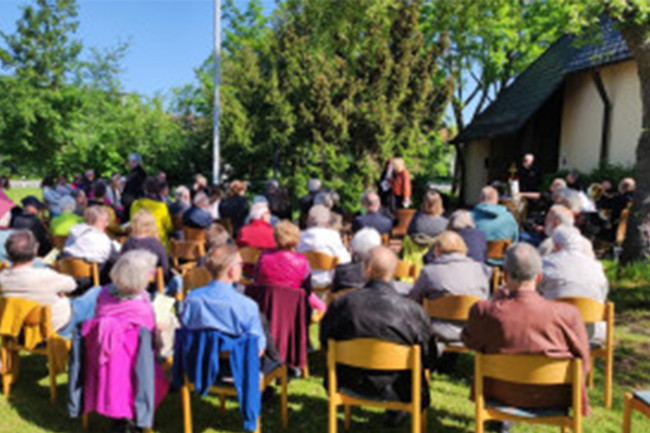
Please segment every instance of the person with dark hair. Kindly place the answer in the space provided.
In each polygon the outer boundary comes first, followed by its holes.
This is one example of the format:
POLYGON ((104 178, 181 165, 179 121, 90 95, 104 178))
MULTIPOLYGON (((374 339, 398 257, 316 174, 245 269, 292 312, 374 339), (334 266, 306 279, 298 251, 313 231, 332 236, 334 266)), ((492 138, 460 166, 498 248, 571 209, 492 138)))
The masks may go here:
POLYGON ((122 203, 125 209, 125 216, 128 217, 131 215, 130 211, 130 207, 133 202, 141 197, 144 193, 144 184, 147 178, 147 173, 142 167, 142 156, 138 153, 131 153, 128 158, 128 165, 131 171, 129 173, 122 194, 122 203))
POLYGON ((44 209, 45 205, 34 196, 28 196, 22 199, 22 208, 15 208, 11 220, 10 227, 16 229, 26 229, 32 232, 38 243, 38 256, 42 257, 48 254, 52 247, 48 231, 38 217, 39 212, 44 209))
POLYGON ((160 201, 159 194, 159 183, 156 178, 148 177, 144 184, 144 196, 132 203, 130 210, 130 215, 131 219, 140 209, 146 209, 154 215, 157 225, 161 242, 169 249, 169 245, 168 234, 173 231, 173 227, 170 214, 167 206, 164 202, 160 201))
POLYGON ((83 295, 73 300, 61 295, 73 292, 76 287, 76 282, 72 277, 61 274, 48 267, 33 266, 38 246, 37 240, 29 230, 18 230, 9 237, 5 245, 12 266, 0 273, 0 296, 21 298, 33 301, 45 306, 51 306, 52 326, 59 335, 65 338, 69 338, 75 325, 93 317, 95 309, 95 303, 101 288, 97 287, 88 291, 83 295))
POLYGON ((158 184, 159 196, 160 200, 168 206, 171 204, 169 185, 167 181, 165 180, 158 180, 158 184))
POLYGON ((320 191, 322 187, 322 184, 320 180, 315 178, 309 180, 307 187, 309 193, 299 199, 299 212, 300 210, 299 225, 300 229, 303 230, 307 228, 307 224, 308 214, 311 208, 314 204, 314 200, 316 196, 320 191))
POLYGON ((235 238, 238 234, 240 229, 244 224, 249 212, 249 208, 248 201, 245 196, 247 188, 245 183, 236 179, 230 185, 225 199, 221 200, 219 207, 219 213, 222 220, 227 218, 231 222, 233 229, 233 235, 235 238))
POLYGON ((277 180, 273 179, 266 183, 264 194, 268 201, 271 214, 281 220, 285 219, 290 220, 292 219, 292 213, 291 204, 286 189, 280 186, 277 180))
POLYGON ((81 187, 87 195, 91 196, 91 192, 96 179, 95 175, 95 171, 93 169, 89 169, 85 171, 84 176, 82 180, 81 187))

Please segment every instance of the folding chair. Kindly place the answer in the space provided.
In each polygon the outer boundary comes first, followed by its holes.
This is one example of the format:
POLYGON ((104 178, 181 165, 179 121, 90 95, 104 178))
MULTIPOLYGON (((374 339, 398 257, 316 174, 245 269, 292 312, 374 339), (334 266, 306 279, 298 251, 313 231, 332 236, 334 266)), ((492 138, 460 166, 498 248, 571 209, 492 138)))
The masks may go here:
POLYGON ((0 372, 2 376, 3 393, 9 398, 12 383, 17 379, 19 372, 20 352, 24 351, 33 354, 46 356, 48 361, 48 371, 50 383, 50 397, 52 404, 57 402, 56 375, 65 371, 65 359, 58 359, 56 355, 57 348, 68 347, 67 342, 57 335, 52 327, 51 310, 50 306, 42 306, 36 302, 19 298, 1 298, 0 303, 0 336, 2 340, 0 347, 0 372), (25 317, 19 327, 10 319, 19 315, 25 317))
POLYGON ((582 433, 582 361, 578 359, 559 359, 536 355, 507 355, 499 354, 487 355, 477 352, 475 356, 475 365, 474 388, 476 433, 484 433, 484 421, 495 420, 521 422, 552 425, 561 427, 563 433, 567 433, 570 429, 577 433, 582 433), (572 401, 571 410, 533 409, 526 409, 508 406, 493 401, 487 400, 484 394, 484 378, 489 378, 514 383, 532 385, 557 385, 562 384, 571 385, 572 391, 572 401))
POLYGON ((184 240, 189 241, 195 241, 205 243, 205 229, 195 228, 183 227, 184 240))
POLYGON ((351 417, 350 406, 368 406, 391 410, 399 410, 411 413, 412 419, 412 433, 426 432, 426 408, 422 408, 421 401, 421 353, 419 345, 407 346, 375 339, 361 338, 345 341, 328 340, 328 347, 327 362, 329 409, 328 415, 329 433, 337 433, 337 406, 344 406, 345 412, 345 429, 349 429, 351 417), (370 397, 366 399, 351 391, 337 387, 336 363, 371 370, 411 370, 412 390, 411 402, 407 403, 396 401, 380 401, 370 397))
POLYGON ((185 241, 171 240, 171 256, 173 267, 182 274, 183 274, 195 266, 197 261, 205 254, 205 247, 204 243, 196 241, 185 241), (185 263, 180 263, 182 259, 185 263))
MULTIPOLYGON (((257 248, 249 247, 243 247, 239 249, 239 252, 245 265, 249 265, 246 267, 254 267, 262 252, 262 250, 257 248)), ((241 283, 245 285, 252 284, 253 280, 252 275, 248 276, 242 274, 241 283)))
POLYGON ((191 290, 198 287, 203 287, 209 284, 212 278, 208 270, 204 267, 194 267, 186 272, 183 278, 183 284, 182 299, 184 299, 191 290))
MULTIPOLYGON (((322 252, 312 251, 307 251, 303 253, 308 260, 312 271, 331 271, 335 269, 338 264, 338 257, 332 256, 322 252)), ((330 289, 330 287, 324 287, 322 288, 313 288, 313 292, 318 296, 326 296, 330 289)))
MULTIPOLYGON (((423 307, 429 315, 431 319, 450 321, 459 321, 466 322, 469 316, 469 312, 472 306, 481 299, 475 296, 461 295, 446 295, 432 300, 428 299, 424 299, 423 303, 423 307)), ((446 344, 444 349, 447 351, 463 353, 470 351, 459 341, 458 343, 446 344)))
POLYGON ((592 362, 592 368, 589 374, 588 381, 589 387, 593 388, 594 372, 594 359, 599 358, 603 359, 605 364, 605 379, 604 402, 606 408, 610 409, 612 404, 613 382, 614 346, 614 327, 615 307, 612 302, 602 303, 589 298, 571 297, 565 298, 558 298, 557 301, 568 303, 576 307, 580 313, 585 324, 594 324, 598 322, 606 322, 607 329, 605 342, 590 341, 590 351, 592 362))
MULTIPOLYGON (((487 241, 487 247, 486 258, 489 260, 503 260, 507 249, 512 243, 512 239, 503 239, 501 240, 487 241)), ((503 282, 503 276, 500 266, 493 266, 492 285, 492 292, 494 293, 503 282)))
POLYGON ((91 263, 79 258, 73 258, 71 257, 58 260, 55 264, 55 269, 64 274, 72 276, 76 279, 85 278, 91 278, 93 286, 100 286, 99 271, 98 263, 91 263))
POLYGON ((397 219, 397 225, 392 229, 391 236, 394 237, 402 237, 406 236, 409 225, 412 219, 416 212, 414 209, 398 209, 394 212, 397 219))
POLYGON ((631 420, 632 410, 637 410, 650 419, 650 393, 649 389, 644 391, 638 391, 631 393, 626 393, 624 399, 623 433, 631 433, 631 420))
MULTIPOLYGON (((287 386, 288 382, 287 375, 287 366, 282 364, 275 369, 270 373, 263 376, 260 381, 260 391, 263 393, 267 386, 279 379, 281 386, 281 420, 283 429, 288 429, 288 397, 287 386)), ((192 421, 190 391, 194 389, 194 385, 188 381, 187 375, 183 375, 183 382, 180 390, 183 415, 183 433, 192 433, 192 421)), ((220 403, 220 410, 225 413, 225 400, 226 396, 237 396, 237 391, 235 387, 228 384, 223 384, 219 383, 210 387, 209 393, 218 396, 220 403)), ((257 421, 257 427, 254 433, 261 433, 261 414, 257 421)), ((219 359, 227 359, 230 355, 227 351, 219 355, 219 359)))

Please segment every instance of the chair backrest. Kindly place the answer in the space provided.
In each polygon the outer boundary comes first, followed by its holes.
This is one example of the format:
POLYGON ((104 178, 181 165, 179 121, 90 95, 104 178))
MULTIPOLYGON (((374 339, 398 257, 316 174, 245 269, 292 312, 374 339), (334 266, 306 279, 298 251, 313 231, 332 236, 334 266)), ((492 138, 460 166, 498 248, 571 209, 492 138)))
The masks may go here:
POLYGON ((195 241, 204 243, 206 238, 205 230, 201 228, 194 228, 184 227, 183 229, 184 239, 187 241, 195 241))
POLYGON ((431 318, 442 320, 446 320, 467 321, 471 307, 477 302, 481 301, 481 298, 467 295, 446 295, 432 300, 424 298, 423 307, 427 312, 431 318))
POLYGON ((328 340, 328 368, 333 367, 337 363, 359 368, 374 370, 407 370, 416 368, 419 375, 420 357, 420 349, 419 345, 407 346, 381 340, 369 338, 360 338, 351 340, 343 341, 328 340))
POLYGON ((155 283, 156 285, 156 289, 159 294, 164 294, 164 275, 163 268, 161 267, 157 267, 154 274, 150 277, 150 283, 155 283))
POLYGON ((260 249, 251 247, 243 247, 238 250, 241 256, 244 263, 250 265, 254 265, 257 261, 262 252, 260 249))
POLYGON ((390 242, 390 235, 386 233, 381 235, 381 241, 382 245, 387 246, 389 246, 390 242))
POLYGON ((183 292, 184 296, 191 290, 198 287, 203 287, 209 284, 212 278, 208 270, 204 267, 196 267, 189 270, 183 277, 183 292))
POLYGON ((178 214, 171 215, 172 225, 174 231, 182 231, 183 229, 182 213, 178 213, 178 214))
POLYGON ((412 209, 398 209, 394 212, 397 219, 397 223, 394 229, 393 228, 393 233, 399 235, 406 235, 407 230, 410 223, 412 219, 416 212, 416 210, 412 209))
POLYGON ((336 299, 344 295, 352 292, 358 290, 355 288, 344 288, 346 289, 342 289, 335 292, 328 291, 327 294, 326 302, 328 305, 336 299))
POLYGON ((52 237, 52 243, 53 247, 59 250, 63 250, 66 241, 68 236, 66 235, 55 235, 53 236, 52 237))
MULTIPOLYGON (((37 302, 20 298, 8 297, 0 298, 0 337, 16 338, 22 333, 28 332, 29 327, 38 331, 32 333, 32 335, 40 334, 43 338, 48 338, 54 334, 51 315, 51 307, 40 305, 37 302), (22 323, 15 323, 15 319, 22 316, 23 318, 22 323), (21 315, 20 310, 23 310, 21 315)), ((42 341, 30 340, 29 336, 25 334, 25 346, 34 346, 42 341)))
POLYGON ((307 251, 303 253, 308 260, 312 270, 318 270, 327 271, 335 269, 338 263, 338 257, 332 256, 326 253, 314 251, 307 251))
POLYGON ((395 270, 394 277, 399 280, 410 278, 414 278, 416 271, 416 266, 404 261, 398 260, 397 266, 395 270))
POLYGON ((75 278, 93 278, 93 285, 99 285, 99 269, 97 263, 91 263, 79 258, 70 257, 61 259, 55 263, 55 268, 60 272, 64 274, 69 275, 75 278))
POLYGON ((185 241, 171 240, 171 256, 173 260, 186 260, 195 261, 205 254, 205 248, 202 242, 194 241, 185 241))
POLYGON ((582 362, 579 358, 571 359, 560 359, 537 355, 524 355, 484 354, 476 352, 475 357, 475 387, 477 394, 483 389, 483 379, 487 378, 521 384, 534 385, 552 385, 569 384, 577 388, 577 392, 581 393, 582 377, 582 362))
POLYGON ((613 320, 614 310, 614 305, 612 302, 602 303, 590 298, 580 297, 566 297, 562 298, 557 298, 556 301, 567 303, 576 307, 580 313, 583 320, 586 324, 604 321, 613 320))
POLYGON ((502 240, 487 241, 487 250, 486 255, 488 259, 501 259, 505 257, 506 251, 508 247, 512 244, 512 239, 500 239, 502 240))

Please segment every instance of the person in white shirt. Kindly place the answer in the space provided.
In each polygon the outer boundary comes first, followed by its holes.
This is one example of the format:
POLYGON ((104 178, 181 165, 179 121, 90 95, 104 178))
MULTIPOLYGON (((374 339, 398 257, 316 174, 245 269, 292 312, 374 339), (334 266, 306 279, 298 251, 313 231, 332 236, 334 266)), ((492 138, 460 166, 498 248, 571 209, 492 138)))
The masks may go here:
MULTIPOLYGON (((309 212, 307 222, 307 229, 301 233, 300 241, 296 251, 301 252, 313 251, 325 253, 338 258, 338 264, 343 264, 351 262, 350 254, 344 246, 339 232, 330 228, 331 217, 330 210, 326 207, 322 205, 314 205, 309 212)), ((334 270, 330 271, 312 271, 312 286, 318 288, 326 287, 331 284, 334 276, 334 270)))
POLYGON ((72 277, 59 273, 48 267, 34 267, 34 261, 38 247, 37 241, 32 233, 27 230, 18 230, 7 239, 5 247, 13 266, 0 272, 0 296, 27 299, 45 306, 51 306, 52 324, 55 331, 64 338, 69 338, 74 328, 77 324, 94 317, 95 303, 101 287, 92 288, 78 298, 72 299, 65 296, 75 290, 77 284, 72 277))
POLYGON ((64 257, 71 257, 83 259, 89 262, 97 263, 101 265, 114 262, 119 254, 121 247, 119 243, 110 239, 105 232, 109 224, 110 216, 106 209, 100 206, 90 206, 84 212, 84 218, 85 222, 74 226, 70 229, 70 233, 66 241, 63 251, 64 257))

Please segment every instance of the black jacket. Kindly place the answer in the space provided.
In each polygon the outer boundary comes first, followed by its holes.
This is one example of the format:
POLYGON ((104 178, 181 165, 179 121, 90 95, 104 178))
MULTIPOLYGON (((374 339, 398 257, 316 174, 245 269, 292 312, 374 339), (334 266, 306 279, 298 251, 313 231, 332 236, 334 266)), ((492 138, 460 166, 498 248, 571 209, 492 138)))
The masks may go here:
MULTIPOLYGON (((374 338, 405 345, 419 344, 422 350, 423 366, 427 355, 431 332, 430 319, 420 305, 399 295, 394 289, 392 284, 379 281, 370 281, 363 289, 352 292, 336 299, 330 305, 321 323, 320 332, 321 345, 326 351, 328 339, 343 341, 358 338, 374 338)), ((337 369, 338 383, 340 387, 349 389, 359 394, 382 399, 399 400, 403 402, 411 402, 411 379, 409 371, 389 372, 367 370, 340 365, 337 369)), ((429 406, 430 401, 428 384, 422 374, 422 387, 421 391, 423 407, 429 406)))
POLYGON ((141 197, 144 193, 144 184, 147 177, 147 174, 143 168, 139 164, 129 172, 123 192, 123 204, 128 207, 135 200, 141 197))
POLYGON ((351 262, 345 264, 337 265, 335 269, 335 273, 332 285, 332 292, 336 292, 342 290, 351 288, 360 289, 364 287, 366 283, 364 275, 363 262, 351 262))
POLYGON ((38 249, 38 256, 43 257, 47 255, 52 248, 52 246, 48 232, 48 231, 40 220, 34 215, 25 213, 16 207, 16 212, 12 214, 12 218, 9 226, 14 229, 25 229, 31 231, 39 244, 38 249))
POLYGON ((393 224, 392 220, 384 215, 380 212, 369 212, 365 214, 357 216, 354 220, 352 226, 352 231, 355 233, 363 228, 372 228, 378 231, 381 235, 386 234, 390 234, 393 224))
POLYGON ((240 229, 244 224, 249 212, 249 207, 247 199, 244 196, 236 195, 235 196, 229 197, 221 201, 219 205, 219 214, 221 219, 227 218, 231 220, 234 232, 232 237, 236 237, 240 229))

